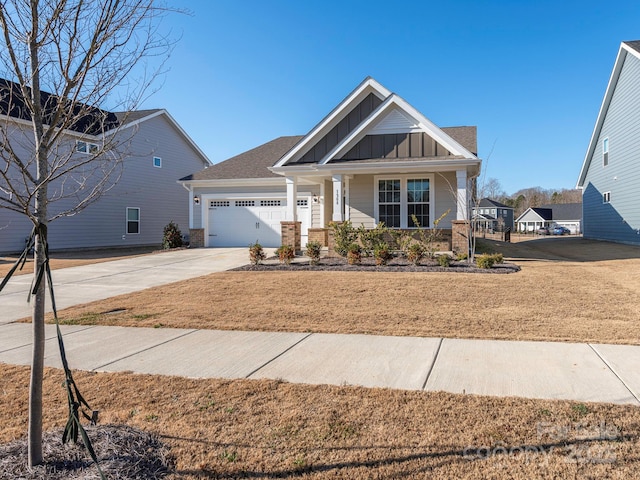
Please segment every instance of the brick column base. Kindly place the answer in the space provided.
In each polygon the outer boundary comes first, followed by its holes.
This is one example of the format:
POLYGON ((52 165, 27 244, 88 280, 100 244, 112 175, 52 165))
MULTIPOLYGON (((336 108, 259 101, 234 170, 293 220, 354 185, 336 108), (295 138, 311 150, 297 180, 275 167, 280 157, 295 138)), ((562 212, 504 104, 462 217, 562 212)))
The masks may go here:
POLYGON ((457 254, 462 253, 469 255, 470 243, 469 235, 471 234, 468 221, 460 220, 455 220, 451 222, 452 224, 452 251, 457 254))
POLYGON ((201 248, 205 246, 204 241, 204 229, 200 228, 201 229, 189 229, 189 242, 190 248, 201 248))
POLYGON ((329 229, 325 228, 308 228, 308 238, 309 242, 313 241, 317 241, 324 247, 328 247, 328 233, 329 229))
POLYGON ((296 222, 290 221, 281 221, 281 241, 282 245, 287 245, 292 246, 297 254, 301 253, 301 222, 297 221, 296 222))

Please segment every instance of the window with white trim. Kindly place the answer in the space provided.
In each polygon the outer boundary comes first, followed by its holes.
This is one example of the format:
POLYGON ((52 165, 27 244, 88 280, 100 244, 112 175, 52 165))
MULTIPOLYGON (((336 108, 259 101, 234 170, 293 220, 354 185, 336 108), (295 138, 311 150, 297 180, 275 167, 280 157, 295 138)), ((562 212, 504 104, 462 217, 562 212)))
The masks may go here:
POLYGON ((421 227, 428 227, 430 224, 429 209, 429 199, 430 183, 429 179, 407 179, 407 228, 420 226, 421 227), (418 225, 415 225, 414 216, 417 221, 418 225))
POLYGON ((78 140, 76 142, 76 151, 82 153, 90 154, 94 154, 97 153, 99 148, 97 144, 87 142, 78 140))
POLYGON ((431 224, 432 191, 430 187, 433 180, 428 176, 405 176, 393 178, 382 178, 376 177, 375 182, 376 193, 375 216, 376 222, 382 222, 390 228, 416 228, 413 219, 414 214, 420 227, 429 228, 431 224))
POLYGON ((604 192, 603 195, 603 203, 605 204, 610 203, 611 193, 612 192, 604 192))
POLYGON ((399 179, 387 179, 378 181, 378 195, 379 213, 377 221, 382 222, 389 228, 400 228, 401 224, 401 192, 399 179))
POLYGON ((140 208, 136 207, 126 207, 126 234, 140 234, 140 208))
POLYGON ((162 161, 161 157, 153 157, 153 166, 157 168, 161 168, 162 166, 162 161))
POLYGON ((603 142, 603 166, 605 167, 608 165, 609 161, 609 139, 604 137, 603 142))

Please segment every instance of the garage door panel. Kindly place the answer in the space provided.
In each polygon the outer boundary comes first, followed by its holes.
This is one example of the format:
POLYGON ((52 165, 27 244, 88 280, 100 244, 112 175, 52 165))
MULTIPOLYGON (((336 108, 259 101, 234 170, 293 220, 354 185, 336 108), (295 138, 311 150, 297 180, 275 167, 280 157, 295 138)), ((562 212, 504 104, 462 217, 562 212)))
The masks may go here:
MULTIPOLYGON (((211 200, 208 215, 208 245, 212 247, 239 247, 246 246, 257 241, 265 247, 279 247, 281 242, 281 221, 286 218, 286 207, 284 201, 271 199, 251 200, 211 200)), ((303 234, 306 234, 309 222, 309 210, 298 207, 297 214, 303 224, 303 234)))

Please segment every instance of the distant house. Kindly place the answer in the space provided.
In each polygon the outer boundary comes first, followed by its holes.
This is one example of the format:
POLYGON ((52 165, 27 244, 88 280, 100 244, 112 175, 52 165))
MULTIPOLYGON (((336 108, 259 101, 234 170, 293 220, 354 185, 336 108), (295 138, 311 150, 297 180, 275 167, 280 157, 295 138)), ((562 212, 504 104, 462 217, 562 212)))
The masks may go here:
MULTIPOLYGON (((263 246, 278 246, 285 243, 304 247, 308 240, 326 241, 328 223, 349 220, 356 226, 374 227, 380 222, 391 228, 414 228, 413 215, 425 227, 433 227, 435 219, 444 217, 438 226, 446 231, 468 220, 473 178, 479 173, 481 161, 477 156, 476 127, 438 127, 402 98, 369 77, 362 82, 324 118, 304 136, 281 137, 181 179, 191 194, 191 236, 194 242, 206 247, 227 246, 245 246, 258 240, 263 246)), ((466 236, 459 234, 455 238, 461 238, 467 246, 466 236)))
POLYGON ((568 203, 566 204, 552 204, 529 208, 516 219, 517 231, 525 233, 528 232, 535 232, 538 228, 547 227, 564 226, 573 234, 577 234, 581 233, 581 225, 582 203, 568 203))
POLYGON ((514 230, 514 209, 504 204, 488 198, 482 198, 477 206, 472 206, 472 217, 475 227, 482 230, 497 231, 502 231, 507 229, 514 230))
POLYGON ((621 44, 596 122, 576 186, 583 191, 583 233, 586 238, 598 239, 640 245, 640 196, 638 188, 640 184, 640 41, 628 41, 621 44))
MULTIPOLYGON (((164 226, 171 221, 175 221, 184 233, 188 233, 189 209, 188 205, 189 193, 176 181, 186 174, 211 164, 206 156, 166 110, 158 109, 132 112, 124 121, 121 113, 104 112, 110 120, 112 126, 119 126, 120 132, 116 134, 127 138, 127 156, 124 160, 121 175, 117 184, 94 203, 74 216, 60 218, 49 225, 49 243, 52 250, 81 248, 124 247, 161 244, 164 226)), ((21 251, 33 225, 24 216, 0 207, 0 252, 9 253, 21 251)), ((101 144, 103 134, 91 129, 90 125, 78 124, 66 133, 62 141, 78 155, 85 155, 101 144)), ((5 124, 27 125, 23 110, 2 101, 0 105, 0 116, 5 124)), ((13 135, 29 135, 19 128, 5 128, 13 135)), ((11 82, 0 81, 0 91, 11 87, 11 82)), ((0 195, 5 195, 8 190, 2 188, 4 180, 0 179, 0 195)), ((6 162, 0 158, 0 168, 4 169, 6 162)))

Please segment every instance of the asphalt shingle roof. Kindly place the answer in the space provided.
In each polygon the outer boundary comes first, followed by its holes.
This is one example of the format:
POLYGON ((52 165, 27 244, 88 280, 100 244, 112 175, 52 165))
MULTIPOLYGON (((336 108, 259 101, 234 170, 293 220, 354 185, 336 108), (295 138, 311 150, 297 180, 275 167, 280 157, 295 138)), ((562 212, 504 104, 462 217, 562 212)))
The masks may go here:
POLYGON ((552 204, 544 205, 540 208, 550 209, 552 212, 552 218, 554 221, 563 220, 578 220, 582 218, 582 203, 568 203, 564 204, 552 204))
POLYGON ((479 207, 490 207, 509 208, 511 209, 514 208, 504 204, 488 198, 482 198, 479 203, 479 207))
POLYGON ((441 130, 451 137, 472 153, 477 156, 477 126, 458 126, 456 127, 442 127, 441 130))
POLYGON ((640 52, 640 40, 637 40, 633 41, 628 41, 622 42, 632 48, 638 52, 640 52))
POLYGON ((302 136, 283 136, 226 160, 183 178, 181 180, 185 181, 190 180, 206 180, 225 179, 248 178, 267 178, 272 177, 283 178, 279 175, 274 174, 267 168, 272 166, 297 143, 304 137, 302 136))
MULTIPOLYGON (((114 113, 90 106, 76 103, 72 105, 75 113, 79 116, 75 123, 69 126, 70 130, 91 135, 98 135, 117 126, 119 121, 114 113)), ((30 111, 25 105, 25 101, 20 87, 17 83, 4 79, 0 79, 0 113, 23 120, 31 121, 30 111)), ((41 90, 41 101, 43 109, 45 124, 50 125, 55 111, 61 101, 60 97, 41 90)))

